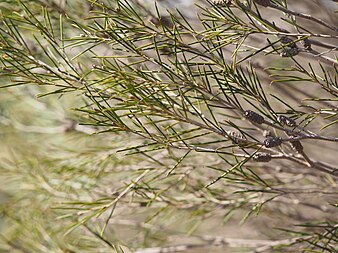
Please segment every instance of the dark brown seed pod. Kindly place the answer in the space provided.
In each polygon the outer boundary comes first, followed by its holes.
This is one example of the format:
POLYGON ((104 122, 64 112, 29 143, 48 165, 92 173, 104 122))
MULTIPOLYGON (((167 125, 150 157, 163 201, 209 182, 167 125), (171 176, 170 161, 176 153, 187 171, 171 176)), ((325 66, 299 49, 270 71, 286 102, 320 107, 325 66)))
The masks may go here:
POLYGON ((247 141, 241 133, 234 131, 228 131, 227 134, 229 138, 230 139, 235 143, 237 144, 246 143, 247 141))
POLYGON ((290 141, 291 147, 296 151, 299 153, 303 151, 303 146, 299 140, 293 140, 295 141, 290 141))
POLYGON ((139 203, 140 207, 146 207, 148 203, 149 202, 141 202, 139 203))
POLYGON ((271 161, 272 157, 271 158, 271 154, 267 153, 259 153, 259 152, 253 155, 253 160, 259 162, 267 162, 271 161))
POLYGON ((278 146, 282 144, 283 140, 281 137, 270 137, 264 140, 264 145, 266 148, 270 148, 278 146))
POLYGON ((291 39, 285 36, 286 37, 282 37, 280 41, 283 45, 285 45, 286 48, 298 48, 296 43, 291 39))
POLYGON ((298 55, 299 51, 298 47, 285 47, 287 48, 283 48, 283 50, 280 55, 283 57, 291 57, 297 55, 298 55))
POLYGON ((263 117, 257 113, 250 110, 246 110, 243 115, 245 118, 249 120, 258 124, 261 124, 265 122, 264 117, 263 117))
POLYGON ((288 37, 284 36, 280 39, 280 42, 285 45, 288 44, 291 46, 293 44, 294 44, 293 40, 288 37))
POLYGON ((170 18, 170 17, 163 16, 163 17, 158 18, 154 17, 150 17, 149 20, 152 23, 156 26, 163 26, 169 28, 173 28, 174 25, 171 19, 170 18))
POLYGON ((230 5, 232 0, 212 0, 212 1, 215 5, 224 6, 228 6, 230 5))
POLYGON ((255 3, 259 5, 261 5, 265 7, 270 6, 271 2, 270 0, 254 0, 255 3))
POLYGON ((302 42, 303 45, 306 50, 311 50, 311 43, 309 39, 304 39, 302 42))
POLYGON ((283 125, 286 125, 290 127, 295 127, 297 125, 295 121, 292 119, 283 115, 281 115, 277 117, 277 121, 283 125))

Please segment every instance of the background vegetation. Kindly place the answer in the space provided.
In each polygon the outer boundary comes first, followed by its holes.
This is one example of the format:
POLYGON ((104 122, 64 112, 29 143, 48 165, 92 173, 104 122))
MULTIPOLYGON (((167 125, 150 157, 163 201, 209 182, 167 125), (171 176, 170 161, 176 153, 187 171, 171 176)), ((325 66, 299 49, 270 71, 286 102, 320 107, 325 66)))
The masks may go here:
POLYGON ((337 21, 334 13, 315 2, 278 0, 272 1, 200 1, 196 7, 175 3, 175 8, 165 1, 55 1, 51 0, 19 1, 0 1, 1 14, 0 35, 1 92, 0 97, 0 184, 0 252, 307 252, 337 252, 337 163, 336 158, 338 137, 337 124, 337 21))

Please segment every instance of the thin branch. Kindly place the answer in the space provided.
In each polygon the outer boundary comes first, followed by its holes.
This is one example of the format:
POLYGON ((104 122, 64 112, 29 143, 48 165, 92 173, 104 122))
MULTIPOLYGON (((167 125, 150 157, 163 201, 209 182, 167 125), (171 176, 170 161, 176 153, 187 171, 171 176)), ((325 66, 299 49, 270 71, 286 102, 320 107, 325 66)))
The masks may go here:
POLYGON ((282 11, 285 13, 299 17, 309 20, 313 21, 334 31, 338 31, 337 27, 332 26, 320 19, 312 16, 312 15, 301 13, 287 9, 270 1, 269 0, 268 7, 282 11))

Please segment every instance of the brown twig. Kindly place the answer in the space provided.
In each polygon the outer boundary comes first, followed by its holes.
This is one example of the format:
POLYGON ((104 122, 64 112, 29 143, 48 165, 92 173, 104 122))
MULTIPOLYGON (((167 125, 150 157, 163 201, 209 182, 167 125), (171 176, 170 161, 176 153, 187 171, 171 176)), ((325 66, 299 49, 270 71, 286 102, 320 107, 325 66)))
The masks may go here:
POLYGON ((313 21, 330 29, 334 31, 338 31, 337 27, 332 26, 328 24, 324 21, 318 18, 312 16, 312 15, 301 13, 287 9, 270 1, 269 2, 268 7, 282 11, 285 13, 299 17, 309 20, 313 21))

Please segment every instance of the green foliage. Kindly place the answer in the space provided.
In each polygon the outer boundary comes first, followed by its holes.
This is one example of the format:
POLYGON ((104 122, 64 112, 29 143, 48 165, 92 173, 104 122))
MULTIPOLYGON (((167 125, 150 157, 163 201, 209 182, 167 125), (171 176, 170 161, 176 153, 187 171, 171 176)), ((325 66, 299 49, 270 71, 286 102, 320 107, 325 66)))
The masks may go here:
POLYGON ((7 158, 0 160, 0 170, 6 183, 3 190, 4 200, 1 209, 4 220, 0 238, 3 252, 141 252, 184 251, 195 248, 205 250, 221 245, 245 252, 332 252, 337 250, 337 221, 334 216, 337 212, 337 164, 335 156, 338 141, 337 122, 337 100, 338 94, 336 49, 337 31, 335 26, 312 15, 295 12, 296 5, 288 6, 287 1, 216 1, 200 3, 197 16, 188 15, 181 9, 164 12, 159 5, 140 1, 88 1, 71 1, 71 6, 65 6, 66 2, 42 1, 17 1, 17 7, 4 1, 0 30, 1 85, 3 93, 0 104, 0 118, 6 137, 26 135, 27 143, 9 145, 3 152, 7 158), (238 223, 247 231, 237 235, 218 237, 230 228, 240 230, 238 223), (255 237, 248 231, 253 228, 258 231, 255 237), (181 236, 178 244, 175 236, 181 236))

